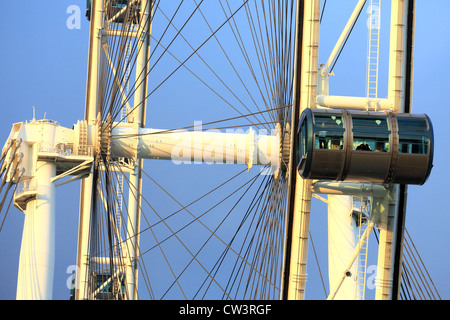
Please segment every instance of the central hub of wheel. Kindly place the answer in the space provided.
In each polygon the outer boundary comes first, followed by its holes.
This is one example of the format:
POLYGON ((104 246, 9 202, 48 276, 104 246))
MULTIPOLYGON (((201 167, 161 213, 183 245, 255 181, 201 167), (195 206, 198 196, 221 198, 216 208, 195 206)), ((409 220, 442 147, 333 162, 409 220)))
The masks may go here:
POLYGON ((111 139, 112 123, 111 118, 108 114, 107 120, 102 122, 99 118, 97 122, 98 123, 97 127, 98 131, 98 140, 97 157, 103 159, 104 162, 107 162, 111 155, 111 139))
POLYGON ((291 130, 289 122, 284 126, 277 122, 276 128, 279 139, 279 162, 278 167, 273 175, 277 180, 280 176, 280 174, 286 177, 289 165, 291 144, 291 130))

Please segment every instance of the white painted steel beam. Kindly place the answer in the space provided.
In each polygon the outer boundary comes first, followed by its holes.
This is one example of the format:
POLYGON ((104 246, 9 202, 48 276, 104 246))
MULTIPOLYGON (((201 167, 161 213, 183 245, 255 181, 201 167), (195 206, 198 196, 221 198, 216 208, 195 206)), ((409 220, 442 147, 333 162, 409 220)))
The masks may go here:
POLYGON ((392 300, 393 268, 393 261, 395 253, 394 247, 395 227, 397 222, 396 215, 398 203, 398 185, 394 185, 386 198, 382 200, 376 209, 380 211, 378 214, 379 217, 378 226, 380 230, 377 266, 377 275, 375 279, 376 290, 375 295, 375 300, 392 300))
MULTIPOLYGON (((290 165, 292 169, 289 174, 295 174, 295 180, 292 176, 289 183, 288 199, 293 199, 293 203, 288 203, 287 214, 284 265, 281 293, 281 298, 289 300, 303 300, 305 297, 307 257, 309 237, 309 224, 311 200, 310 180, 304 180, 295 169, 296 165, 290 157, 290 165)), ((320 0, 299 1, 297 9, 296 35, 295 44, 294 88, 293 97, 294 110, 298 110, 298 118, 306 108, 315 107, 317 92, 320 16, 320 0)), ((296 123, 300 120, 293 117, 292 128, 297 128, 296 123)), ((291 155, 294 154, 294 140, 291 138, 291 155)))
MULTIPOLYGON (((389 66, 388 98, 393 105, 394 112, 405 112, 405 80, 407 75, 406 60, 406 45, 408 24, 407 14, 410 1, 404 0, 392 0, 391 7, 390 45, 389 66)), ((376 290, 375 299, 380 300, 387 300, 398 299, 393 294, 394 267, 397 248, 394 245, 398 238, 403 236, 397 232, 397 226, 399 222, 399 218, 397 214, 399 210, 400 191, 399 185, 393 185, 388 195, 389 204, 387 210, 381 215, 380 232, 380 238, 378 256, 378 269, 376 283, 376 290)))
MULTIPOLYGON (((137 291, 138 279, 138 266, 141 210, 142 177, 142 173, 140 169, 144 164, 142 159, 133 158, 136 162, 133 172, 129 176, 130 183, 129 186, 128 209, 126 253, 128 257, 126 271, 127 292, 130 300, 136 300, 138 297, 137 291)), ((147 101, 148 81, 148 74, 150 54, 150 40, 152 24, 153 5, 153 1, 149 0, 141 0, 141 14, 144 25, 139 29, 138 34, 139 41, 138 48, 136 70, 136 85, 134 97, 134 109, 127 109, 132 112, 128 117, 128 121, 134 123, 136 127, 143 128, 145 125, 147 101)))
MULTIPOLYGON (((292 240, 291 246, 290 271, 290 281, 287 299, 292 300, 304 300, 306 287, 307 275, 307 262, 309 238, 309 227, 311 200, 311 193, 310 189, 311 181, 302 178, 296 169, 296 176, 297 174, 294 198, 292 240)), ((318 64, 319 48, 320 14, 320 1, 317 0, 305 1, 304 14, 304 26, 303 26, 301 67, 299 71, 301 74, 300 88, 299 115, 307 108, 314 107, 317 94, 318 64)))
POLYGON ((395 112, 400 112, 404 111, 404 94, 405 66, 406 60, 405 62, 406 35, 405 37, 407 19, 406 17, 407 7, 406 0, 392 0, 391 9, 390 42, 389 52, 388 97, 393 105, 395 112))
MULTIPOLYGON (((124 36, 124 31, 122 30, 110 30, 106 29, 102 31, 102 34, 105 36, 111 36, 120 37, 124 36)), ((126 34, 127 37, 139 38, 140 34, 138 31, 127 31, 126 34)))
POLYGON ((101 52, 103 21, 104 11, 103 13, 104 0, 94 0, 92 3, 92 14, 90 34, 89 59, 88 63, 86 97, 85 118, 89 124, 93 124, 97 117, 97 106, 99 95, 100 68, 99 64, 101 52))
MULTIPOLYGON (((100 73, 100 62, 104 17, 104 0, 94 0, 92 3, 92 13, 90 33, 90 39, 87 78, 86 107, 85 105, 85 119, 89 125, 94 124, 97 118, 98 109, 100 73)), ((75 290, 75 300, 82 300, 87 298, 88 274, 88 262, 89 236, 93 180, 92 173, 91 175, 81 181, 80 196, 79 223, 77 253, 77 268, 75 290)))

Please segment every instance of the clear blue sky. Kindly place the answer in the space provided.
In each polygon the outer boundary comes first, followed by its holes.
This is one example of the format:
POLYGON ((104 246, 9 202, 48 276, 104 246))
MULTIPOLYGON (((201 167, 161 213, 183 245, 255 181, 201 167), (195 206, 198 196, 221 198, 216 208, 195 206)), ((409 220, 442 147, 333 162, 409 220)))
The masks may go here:
MULTIPOLYGON (((13 123, 32 119, 32 106, 37 106, 37 119, 44 115, 69 128, 84 116, 89 24, 84 17, 85 0, 29 1, 6 1, 2 7, 4 14, 0 22, 2 46, 0 53, 0 93, 2 98, 0 124, 0 143, 4 144, 13 123), (81 29, 69 30, 66 25, 69 15, 66 11, 70 5, 77 5, 82 9, 81 29)), ((430 178, 424 186, 413 186, 409 188, 406 225, 443 299, 450 299, 450 253, 447 245, 450 241, 448 229, 450 222, 449 206, 446 202, 450 175, 449 163, 450 151, 448 147, 450 110, 448 106, 450 99, 448 72, 450 65, 448 58, 450 26, 448 15, 450 4, 448 0, 417 1, 416 40, 414 71, 413 113, 428 113, 433 122, 435 133, 435 154, 434 167, 430 178)), ((66 284, 68 267, 75 264, 78 221, 78 183, 58 188, 56 247, 57 256, 55 274, 54 299, 68 299, 69 293, 66 284)), ((193 120, 207 121, 213 119, 220 119, 234 114, 230 112, 217 114, 207 100, 203 101, 181 85, 175 88, 162 87, 160 93, 149 106, 148 121, 167 128, 194 124, 185 120, 185 113, 175 113, 171 110, 177 105, 184 105, 188 109, 194 104, 201 109, 193 120)), ((359 66, 365 67, 366 29, 360 28, 354 32, 334 71, 336 75, 330 83, 330 93, 342 95, 364 95, 365 73, 359 66)), ((15 209, 10 211, 4 229, 0 234, 0 299, 14 299, 23 217, 22 213, 15 209)), ((325 62, 356 1, 328 1, 324 17, 324 26, 321 32, 320 64, 325 62)), ((320 203, 314 201, 311 222, 312 233, 324 234, 326 212, 320 203)), ((386 73, 380 72, 380 97, 386 92, 386 73)), ((312 298, 322 299, 321 291, 316 288, 309 288, 312 298)), ((386 30, 389 19, 383 6, 382 30, 386 30)), ((309 272, 313 282, 315 263, 311 257, 309 272)), ((173 183, 168 173, 163 183, 169 186, 173 183)), ((326 253, 321 253, 321 260, 326 268, 326 253)), ((381 64, 387 66, 386 55, 382 55, 381 64)))

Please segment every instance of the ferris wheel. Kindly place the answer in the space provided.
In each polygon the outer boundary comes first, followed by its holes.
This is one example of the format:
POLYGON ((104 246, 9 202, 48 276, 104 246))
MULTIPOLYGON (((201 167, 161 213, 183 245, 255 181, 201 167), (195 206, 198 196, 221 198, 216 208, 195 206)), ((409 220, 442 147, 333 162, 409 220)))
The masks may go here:
POLYGON ((312 0, 286 1, 229 1, 87 0, 86 18, 91 21, 85 117, 68 129, 46 119, 14 124, 2 153, 2 209, 9 191, 14 190, 13 204, 25 213, 17 292, 17 299, 51 299, 54 262, 54 221, 57 186, 80 181, 77 267, 71 299, 293 299, 306 299, 310 249, 315 249, 309 224, 315 201, 327 204, 328 216, 328 237, 329 283, 323 287, 327 299, 365 299, 370 234, 378 235, 376 299, 399 299, 404 272, 404 219, 408 184, 425 184, 433 164, 433 127, 427 115, 412 113, 411 93, 413 57, 415 1, 391 0, 386 98, 379 98, 380 13, 382 0, 359 0, 351 11, 327 60, 319 64, 320 33, 326 21, 327 1, 312 0), (363 68, 354 67, 366 78, 361 96, 331 95, 333 70, 355 28, 362 27, 367 40, 363 68), (163 185, 166 180, 177 181, 171 191, 163 185), (365 9, 367 22, 360 18, 365 9))

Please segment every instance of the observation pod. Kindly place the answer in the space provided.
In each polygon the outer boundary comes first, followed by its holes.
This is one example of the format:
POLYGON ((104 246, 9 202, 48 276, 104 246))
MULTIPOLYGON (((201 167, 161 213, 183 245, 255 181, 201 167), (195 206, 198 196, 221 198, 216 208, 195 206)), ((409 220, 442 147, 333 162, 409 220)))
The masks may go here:
POLYGON ((385 112, 353 111, 338 109, 306 109, 302 114, 299 124, 298 135, 297 162, 299 174, 306 179, 315 179, 339 181, 385 183, 422 185, 427 179, 431 172, 433 161, 433 130, 431 121, 426 114, 417 115, 412 114, 385 112))

